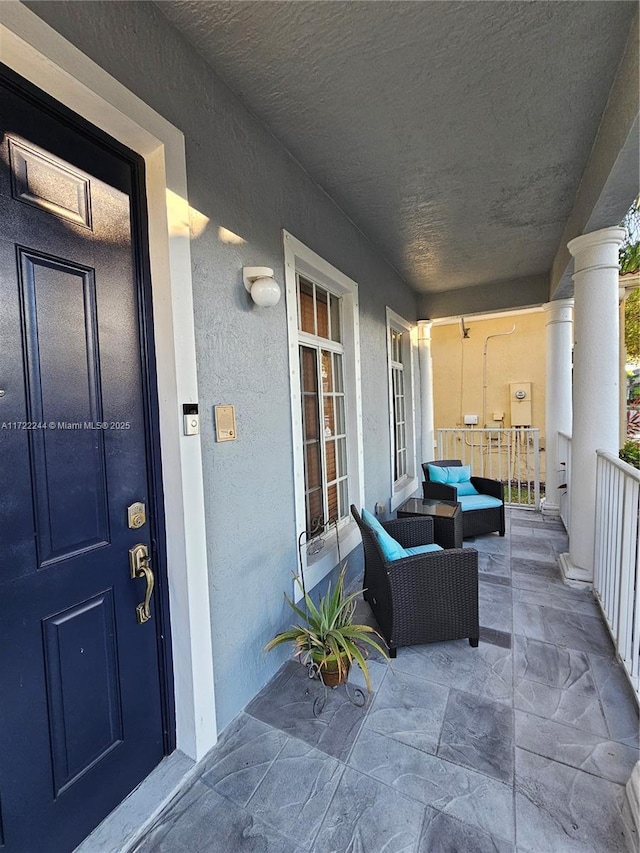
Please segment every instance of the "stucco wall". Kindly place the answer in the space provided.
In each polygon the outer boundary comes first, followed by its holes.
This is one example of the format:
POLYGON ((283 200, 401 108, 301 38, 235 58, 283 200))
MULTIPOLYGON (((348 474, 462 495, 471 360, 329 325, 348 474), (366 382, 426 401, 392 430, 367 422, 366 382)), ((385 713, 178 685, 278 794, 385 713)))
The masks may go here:
POLYGON ((409 320, 416 320, 416 298, 358 230, 218 78, 151 3, 41 2, 26 5, 185 134, 190 205, 210 220, 203 234, 192 242, 193 279, 211 599, 218 726, 222 729, 263 685, 280 664, 287 651, 264 656, 263 644, 290 619, 283 605, 282 591, 291 591, 291 573, 296 567, 292 455, 285 299, 274 309, 256 309, 242 285, 241 272, 243 265, 270 265, 283 286, 282 227, 360 284, 360 318, 366 506, 389 498, 389 430, 384 306, 388 305, 409 320), (231 403, 236 405, 238 439, 233 442, 214 442, 212 406, 231 403), (243 238, 243 244, 225 243, 218 235, 222 227, 243 238))

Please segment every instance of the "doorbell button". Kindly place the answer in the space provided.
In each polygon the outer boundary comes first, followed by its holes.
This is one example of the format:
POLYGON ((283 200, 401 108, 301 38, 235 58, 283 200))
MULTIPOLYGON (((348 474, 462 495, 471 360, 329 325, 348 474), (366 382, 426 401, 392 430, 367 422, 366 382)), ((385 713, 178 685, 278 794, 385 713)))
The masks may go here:
POLYGON ((190 414, 184 416, 184 435, 197 435, 199 432, 199 415, 190 414))

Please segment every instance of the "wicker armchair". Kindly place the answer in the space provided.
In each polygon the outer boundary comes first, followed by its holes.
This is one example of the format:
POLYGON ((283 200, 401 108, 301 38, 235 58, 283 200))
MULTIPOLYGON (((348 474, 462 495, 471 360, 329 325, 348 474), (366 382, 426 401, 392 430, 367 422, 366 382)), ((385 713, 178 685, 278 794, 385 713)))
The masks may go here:
MULTIPOLYGON (((505 534, 504 490, 502 483, 496 480, 472 476, 470 481, 480 494, 498 498, 501 502, 501 506, 462 511, 463 527, 463 537, 472 537, 497 531, 502 538, 505 534)), ((422 464, 425 478, 423 485, 423 494, 425 498, 453 501, 459 501, 456 486, 432 482, 429 477, 428 465, 436 465, 442 467, 454 467, 463 465, 460 459, 455 460, 436 460, 422 464)))
MULTIPOLYGON (((468 638, 472 647, 477 647, 479 635, 478 596, 478 554, 474 549, 459 549, 443 550, 404 558, 390 562, 386 561, 376 537, 371 529, 364 523, 355 507, 351 505, 351 512, 360 529, 364 548, 365 566, 363 589, 392 657, 396 657, 397 648, 405 646, 456 639, 468 638)), ((404 548, 433 543, 433 520, 428 517, 413 517, 386 522, 382 525, 404 548)))

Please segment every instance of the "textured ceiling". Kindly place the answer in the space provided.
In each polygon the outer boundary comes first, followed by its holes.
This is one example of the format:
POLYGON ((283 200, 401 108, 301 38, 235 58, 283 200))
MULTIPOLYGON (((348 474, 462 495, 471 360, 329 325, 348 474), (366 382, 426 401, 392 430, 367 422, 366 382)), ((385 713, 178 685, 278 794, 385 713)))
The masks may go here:
POLYGON ((548 273, 603 113, 636 8, 636 2, 431 2, 357 2, 165 2, 157 6, 185 35, 236 94, 326 190, 418 292, 434 292, 548 273))

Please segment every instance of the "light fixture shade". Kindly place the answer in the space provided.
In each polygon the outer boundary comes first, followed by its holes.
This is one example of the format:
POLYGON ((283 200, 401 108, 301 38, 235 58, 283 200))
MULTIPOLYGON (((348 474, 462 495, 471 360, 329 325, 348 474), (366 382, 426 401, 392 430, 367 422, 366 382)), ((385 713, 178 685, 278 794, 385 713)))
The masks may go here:
POLYGON ((262 276, 255 279, 252 283, 250 292, 253 300, 258 307, 271 307, 276 305, 280 301, 281 291, 279 286, 273 277, 262 276))
POLYGON ((250 293, 255 304, 261 307, 271 307, 275 305, 279 302, 281 293, 279 286, 273 277, 274 273, 273 268, 261 267, 243 267, 243 280, 245 288, 250 293))

